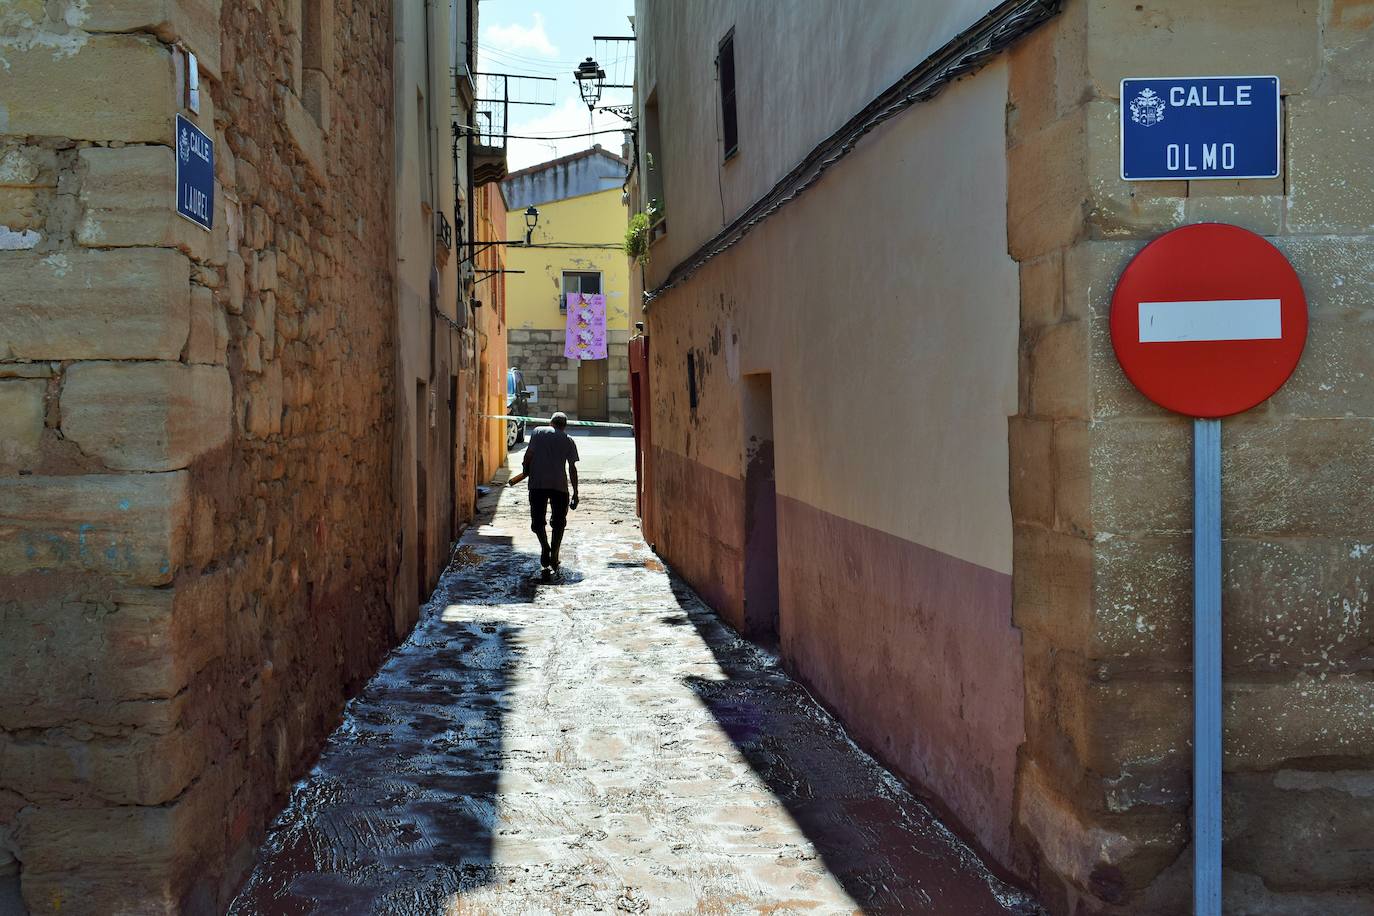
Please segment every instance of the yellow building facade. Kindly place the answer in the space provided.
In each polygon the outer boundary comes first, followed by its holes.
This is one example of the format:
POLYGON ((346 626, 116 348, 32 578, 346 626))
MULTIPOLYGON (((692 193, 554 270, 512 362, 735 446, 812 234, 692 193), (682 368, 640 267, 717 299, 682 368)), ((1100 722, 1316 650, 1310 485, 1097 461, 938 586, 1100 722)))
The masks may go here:
POLYGON ((507 239, 522 239, 527 231, 526 210, 533 205, 539 216, 528 246, 511 245, 507 250, 506 269, 524 272, 507 274, 508 364, 521 370, 534 396, 530 406, 531 414, 543 417, 560 410, 577 419, 627 422, 630 415, 627 346, 632 326, 628 261, 622 249, 626 212, 621 198, 626 161, 598 147, 512 173, 502 185, 508 202, 507 239), (577 360, 564 357, 567 293, 603 293, 606 302, 608 357, 602 360, 577 360))

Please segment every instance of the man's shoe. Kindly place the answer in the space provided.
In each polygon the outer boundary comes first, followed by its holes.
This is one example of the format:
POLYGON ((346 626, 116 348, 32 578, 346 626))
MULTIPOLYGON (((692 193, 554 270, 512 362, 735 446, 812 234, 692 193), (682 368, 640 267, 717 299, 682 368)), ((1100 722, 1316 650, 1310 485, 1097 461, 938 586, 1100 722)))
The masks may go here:
MULTIPOLYGON (((551 564, 551 557, 550 550, 546 547, 541 547, 541 568, 548 568, 551 564)), ((556 566, 556 562, 552 565, 556 566)))

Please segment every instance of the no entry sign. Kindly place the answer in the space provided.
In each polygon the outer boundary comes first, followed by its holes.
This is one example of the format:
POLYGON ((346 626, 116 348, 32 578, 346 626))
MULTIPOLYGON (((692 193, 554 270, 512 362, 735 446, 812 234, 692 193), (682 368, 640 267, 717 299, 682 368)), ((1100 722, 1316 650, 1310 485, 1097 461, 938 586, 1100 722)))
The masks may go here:
POLYGON ((1264 239, 1237 226, 1201 223, 1169 232, 1147 245, 1122 273, 1111 304, 1110 326, 1114 350, 1129 380, 1151 400, 1168 409, 1194 417, 1194 600, 1193 883, 1195 916, 1222 916, 1222 627, 1221 418, 1251 408, 1277 391, 1294 371, 1304 348, 1308 327, 1307 305, 1298 276, 1282 254, 1264 239))
POLYGON ((1174 230, 1153 241, 1137 255, 1120 278, 1111 304, 1110 325, 1114 350, 1127 377, 1147 397, 1164 408, 1197 418, 1218 418, 1250 409, 1276 392, 1292 374, 1304 348, 1308 327, 1307 303, 1298 276, 1284 256, 1263 238, 1239 227, 1222 224, 1197 224, 1174 230))

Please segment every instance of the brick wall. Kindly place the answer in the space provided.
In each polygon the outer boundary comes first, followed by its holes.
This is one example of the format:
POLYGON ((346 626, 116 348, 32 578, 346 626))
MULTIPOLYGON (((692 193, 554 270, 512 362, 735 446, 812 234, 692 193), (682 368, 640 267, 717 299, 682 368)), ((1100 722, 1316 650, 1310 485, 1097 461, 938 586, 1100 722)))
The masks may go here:
POLYGON ((389 595, 397 519, 391 486, 392 266, 389 184, 392 153, 390 9, 360 0, 316 1, 322 33, 302 43, 299 0, 221 4, 216 0, 163 3, 18 3, 0 10, 5 77, 0 87, 0 378, 0 908, 17 885, 32 913, 217 912, 247 865, 269 817, 335 721, 344 696, 361 683, 394 637, 389 595), (204 89, 198 122, 217 142, 216 230, 208 234, 173 214, 172 118, 179 107, 177 41, 199 54, 204 89))
POLYGON ((1191 423, 1154 407, 1133 389, 1116 366, 1106 316, 1116 278, 1145 242, 1178 225, 1204 221, 1234 222, 1270 238, 1296 266, 1310 302, 1311 332, 1303 362, 1289 384, 1268 403, 1224 423, 1225 899, 1233 912, 1354 913, 1374 909, 1374 863, 1360 838, 1374 826, 1374 681, 1370 677, 1374 520, 1374 199, 1374 7, 1366 3, 1076 3, 1013 52, 1008 128, 1010 250, 1021 265, 1021 407, 1011 423, 1015 614, 1025 636, 1028 738, 1018 777, 1018 830, 1023 873, 1037 875, 1055 913, 1163 913, 1188 912, 1191 883, 1191 423), (1279 73, 1284 94, 1285 174, 1276 181, 1125 183, 1118 178, 1119 79, 1125 75, 1279 73))

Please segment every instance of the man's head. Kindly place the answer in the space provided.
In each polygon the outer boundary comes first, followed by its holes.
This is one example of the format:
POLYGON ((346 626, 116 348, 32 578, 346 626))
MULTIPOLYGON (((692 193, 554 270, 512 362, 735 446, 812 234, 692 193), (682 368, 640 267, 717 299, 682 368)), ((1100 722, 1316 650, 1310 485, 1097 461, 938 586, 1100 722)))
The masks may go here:
POLYGON ((565 413, 560 411, 553 414, 551 418, 551 426, 557 430, 566 430, 568 419, 565 413))

